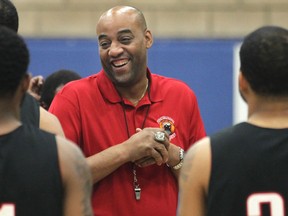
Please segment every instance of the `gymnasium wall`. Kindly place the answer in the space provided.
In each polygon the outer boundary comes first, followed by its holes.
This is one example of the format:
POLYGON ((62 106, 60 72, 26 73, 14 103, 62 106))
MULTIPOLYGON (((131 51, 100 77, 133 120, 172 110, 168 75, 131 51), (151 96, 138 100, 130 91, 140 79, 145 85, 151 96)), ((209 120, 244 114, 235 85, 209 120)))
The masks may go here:
MULTIPOLYGON (((152 72, 182 80, 192 88, 197 96, 203 118, 208 134, 233 124, 233 92, 234 52, 234 47, 238 45, 239 41, 235 39, 217 40, 213 40, 203 39, 199 40, 167 39, 156 39, 153 46, 149 49, 148 64, 152 72)), ((99 71, 101 67, 98 54, 97 42, 93 39, 30 39, 27 40, 31 55, 31 62, 29 70, 33 75, 37 75, 41 74, 45 77, 56 70, 64 68, 74 70, 83 76, 88 76, 99 71)), ((236 72, 239 72, 237 67, 236 72)))
POLYGON ((237 91, 237 74, 239 66, 237 48, 243 37, 254 29, 264 25, 278 25, 288 28, 288 0, 282 0, 140 0, 12 0, 18 10, 20 22, 19 32, 28 42, 31 53, 31 64, 29 70, 34 75, 41 74, 45 76, 61 68, 72 69, 84 76, 97 72, 100 68, 95 31, 96 22, 101 14, 106 10, 116 5, 129 5, 137 7, 143 11, 146 17, 148 25, 156 39, 154 45, 149 51, 149 66, 153 72, 183 80, 193 89, 198 97, 199 104, 208 134, 233 124, 246 118, 246 108, 237 91))
POLYGON ((137 7, 143 11, 146 17, 148 25, 155 37, 166 38, 232 38, 242 36, 246 34, 255 28, 264 25, 280 25, 288 28, 288 0, 12 0, 18 9, 20 20, 20 33, 26 36, 39 37, 95 37, 95 25, 101 13, 113 6, 120 5, 129 5, 137 7))

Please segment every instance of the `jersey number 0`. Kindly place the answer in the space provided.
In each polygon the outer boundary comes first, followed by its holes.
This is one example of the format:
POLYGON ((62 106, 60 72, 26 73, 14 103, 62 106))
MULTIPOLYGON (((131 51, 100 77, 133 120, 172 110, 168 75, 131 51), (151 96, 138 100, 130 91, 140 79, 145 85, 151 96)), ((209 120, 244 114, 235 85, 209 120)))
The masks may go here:
POLYGON ((262 215, 261 210, 261 206, 264 204, 268 204, 270 209, 270 215, 273 216, 284 216, 285 209, 284 200, 282 196, 280 194, 276 193, 256 193, 251 195, 250 195, 247 200, 246 207, 247 205, 247 216, 260 216, 262 215))
POLYGON ((3 203, 5 204, 0 204, 0 216, 15 216, 15 205, 10 203, 3 203))

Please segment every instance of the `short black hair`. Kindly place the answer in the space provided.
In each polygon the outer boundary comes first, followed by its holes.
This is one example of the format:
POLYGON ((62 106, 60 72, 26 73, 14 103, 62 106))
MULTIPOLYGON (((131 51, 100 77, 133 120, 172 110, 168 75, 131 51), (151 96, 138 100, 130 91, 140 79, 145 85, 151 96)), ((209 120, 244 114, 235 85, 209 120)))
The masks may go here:
POLYGON ((0 96, 5 97, 9 95, 13 95, 19 84, 22 78, 27 74, 27 70, 29 63, 29 52, 27 47, 23 39, 14 31, 4 26, 0 26, 0 96))
POLYGON ((51 74, 46 78, 42 89, 40 101, 41 105, 46 109, 49 109, 51 103, 54 98, 56 91, 59 86, 64 85, 69 82, 71 81, 80 79, 81 77, 79 74, 74 71, 66 69, 61 69, 57 71, 56 71, 51 74))
POLYGON ((16 32, 18 32, 19 20, 18 13, 15 6, 14 5, 10 0, 0 0, 0 25, 3 25, 15 31, 16 32))
POLYGON ((277 26, 264 26, 247 35, 244 40, 240 50, 240 62, 241 66, 240 70, 251 86, 252 89, 258 94, 264 96, 288 96, 288 30, 277 26))

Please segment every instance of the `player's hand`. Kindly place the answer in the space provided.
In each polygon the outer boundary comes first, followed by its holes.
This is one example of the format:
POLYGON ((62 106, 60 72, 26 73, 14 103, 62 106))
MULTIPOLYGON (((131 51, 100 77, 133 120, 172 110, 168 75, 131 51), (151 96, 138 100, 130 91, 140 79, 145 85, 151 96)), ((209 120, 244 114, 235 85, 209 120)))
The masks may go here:
POLYGON ((40 75, 32 77, 30 81, 28 90, 27 90, 29 94, 31 94, 38 102, 40 99, 41 95, 41 91, 44 83, 44 79, 43 76, 40 75))

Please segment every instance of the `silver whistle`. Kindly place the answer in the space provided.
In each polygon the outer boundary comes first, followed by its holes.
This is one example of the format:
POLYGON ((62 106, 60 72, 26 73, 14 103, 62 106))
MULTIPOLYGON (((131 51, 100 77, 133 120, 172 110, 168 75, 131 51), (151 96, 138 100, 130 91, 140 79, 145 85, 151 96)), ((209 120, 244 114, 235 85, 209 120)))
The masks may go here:
POLYGON ((134 187, 135 195, 136 200, 140 200, 141 194, 141 188, 137 187, 135 189, 134 187))

